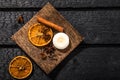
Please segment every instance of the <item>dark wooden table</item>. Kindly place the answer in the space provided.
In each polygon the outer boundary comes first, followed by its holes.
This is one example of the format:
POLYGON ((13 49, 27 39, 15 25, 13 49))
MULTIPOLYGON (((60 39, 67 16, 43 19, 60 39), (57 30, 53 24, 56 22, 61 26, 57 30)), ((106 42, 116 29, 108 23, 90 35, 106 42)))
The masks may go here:
POLYGON ((48 1, 66 18, 85 38, 83 42, 61 63, 49 74, 48 75, 43 72, 32 60, 34 69, 31 75, 26 79, 31 80, 120 80, 120 0, 0 0, 0 80, 15 80, 15 79, 11 77, 8 71, 8 66, 10 61, 15 57, 19 55, 24 55, 28 57, 24 51, 9 38, 18 30, 28 21, 32 18, 32 16, 44 6, 48 1), (22 15, 24 19, 24 23, 20 24, 19 24, 16 19, 21 15, 22 15))

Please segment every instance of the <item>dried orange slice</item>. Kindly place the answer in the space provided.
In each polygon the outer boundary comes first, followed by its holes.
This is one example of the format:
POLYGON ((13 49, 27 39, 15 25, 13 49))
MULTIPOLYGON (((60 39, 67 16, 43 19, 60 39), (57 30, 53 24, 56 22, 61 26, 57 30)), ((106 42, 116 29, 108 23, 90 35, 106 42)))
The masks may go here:
POLYGON ((43 24, 39 23, 37 23, 35 24, 29 28, 28 35, 28 37, 31 43, 36 46, 44 46, 50 43, 51 40, 53 36, 53 32, 51 28, 48 27, 43 24))
POLYGON ((12 76, 17 79, 22 79, 26 78, 31 74, 32 70, 32 63, 31 62, 27 57, 23 56, 18 56, 14 58, 13 58, 9 65, 9 72, 11 75, 12 76))

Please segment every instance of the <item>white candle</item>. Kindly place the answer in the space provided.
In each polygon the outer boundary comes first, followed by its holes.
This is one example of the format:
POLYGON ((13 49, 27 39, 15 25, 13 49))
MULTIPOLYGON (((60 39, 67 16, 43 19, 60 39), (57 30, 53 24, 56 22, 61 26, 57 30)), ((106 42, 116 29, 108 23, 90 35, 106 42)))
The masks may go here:
POLYGON ((69 38, 67 34, 61 32, 56 34, 55 34, 53 38, 53 45, 58 49, 66 49, 64 48, 68 47, 69 43, 69 38))

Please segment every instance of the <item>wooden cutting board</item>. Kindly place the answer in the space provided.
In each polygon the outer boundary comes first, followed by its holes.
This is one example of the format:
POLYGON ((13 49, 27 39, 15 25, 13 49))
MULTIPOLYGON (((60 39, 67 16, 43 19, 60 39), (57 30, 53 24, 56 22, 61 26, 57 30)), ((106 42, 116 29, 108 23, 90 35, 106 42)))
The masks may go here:
POLYGON ((74 50, 80 43, 83 39, 83 38, 73 27, 70 23, 66 20, 65 19, 50 3, 47 3, 40 11, 33 16, 31 20, 30 20, 19 30, 13 35, 12 34, 12 39, 25 51, 27 55, 31 57, 40 67, 41 68, 48 74, 49 73, 65 58, 70 54, 70 52, 74 50), (70 44, 68 48, 64 50, 60 50, 56 49, 55 50, 53 54, 55 54, 55 59, 50 59, 52 58, 48 57, 45 59, 41 58, 44 56, 42 54, 41 56, 42 50, 46 47, 37 47, 32 44, 31 43, 28 39, 28 31, 29 27, 33 25, 34 23, 38 23, 36 17, 36 16, 40 16, 54 23, 63 27, 64 27, 64 32, 69 36, 70 40, 70 44))

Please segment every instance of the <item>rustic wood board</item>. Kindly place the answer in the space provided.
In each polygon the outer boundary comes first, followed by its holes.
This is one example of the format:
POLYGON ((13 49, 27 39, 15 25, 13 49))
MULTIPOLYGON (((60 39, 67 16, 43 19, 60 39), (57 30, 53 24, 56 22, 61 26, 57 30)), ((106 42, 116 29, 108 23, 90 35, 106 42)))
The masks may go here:
POLYGON ((83 38, 73 27, 66 19, 65 21, 65 18, 61 15, 60 14, 50 3, 47 3, 37 14, 33 16, 33 18, 29 21, 19 30, 13 35, 12 34, 12 38, 24 51, 37 63, 47 74, 51 72, 62 60, 70 54, 70 52, 74 50, 80 43, 83 39, 83 38), (44 60, 41 57, 42 48, 37 47, 31 44, 32 43, 28 40, 28 36, 27 35, 29 27, 33 25, 34 23, 38 23, 37 22, 36 16, 40 16, 54 23, 63 27, 64 27, 64 31, 67 35, 68 33, 68 35, 70 39, 70 43, 69 47, 65 50, 58 50, 56 49, 54 53, 55 55, 56 53, 57 60, 52 60, 49 58, 48 58, 44 60))

